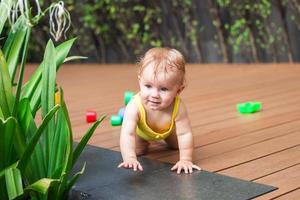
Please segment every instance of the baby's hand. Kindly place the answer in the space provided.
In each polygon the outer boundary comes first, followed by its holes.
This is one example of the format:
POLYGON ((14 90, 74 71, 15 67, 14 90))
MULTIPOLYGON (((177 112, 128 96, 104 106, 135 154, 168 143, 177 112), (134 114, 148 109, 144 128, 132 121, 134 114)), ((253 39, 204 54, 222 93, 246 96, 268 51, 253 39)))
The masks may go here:
POLYGON ((194 165, 191 161, 187 161, 181 160, 177 162, 171 169, 172 171, 177 170, 177 174, 180 174, 182 169, 183 170, 185 170, 183 171, 187 174, 188 173, 192 173, 193 171, 193 169, 201 170, 201 168, 196 165, 194 165))
POLYGON ((121 167, 128 169, 132 169, 131 168, 135 171, 140 170, 138 171, 143 171, 143 169, 139 161, 135 158, 131 158, 124 160, 120 165, 119 163, 118 168, 122 168, 121 167))

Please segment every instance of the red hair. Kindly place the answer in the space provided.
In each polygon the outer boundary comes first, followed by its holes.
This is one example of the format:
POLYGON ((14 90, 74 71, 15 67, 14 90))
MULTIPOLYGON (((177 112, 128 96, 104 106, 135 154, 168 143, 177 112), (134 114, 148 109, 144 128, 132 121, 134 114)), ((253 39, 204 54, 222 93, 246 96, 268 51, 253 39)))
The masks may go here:
POLYGON ((178 50, 170 48, 150 48, 140 60, 138 63, 139 67, 139 71, 138 74, 141 75, 144 69, 151 64, 153 64, 154 68, 154 75, 156 76, 158 72, 163 71, 166 73, 170 72, 168 71, 179 72, 182 76, 182 84, 185 80, 185 61, 183 56, 178 50))

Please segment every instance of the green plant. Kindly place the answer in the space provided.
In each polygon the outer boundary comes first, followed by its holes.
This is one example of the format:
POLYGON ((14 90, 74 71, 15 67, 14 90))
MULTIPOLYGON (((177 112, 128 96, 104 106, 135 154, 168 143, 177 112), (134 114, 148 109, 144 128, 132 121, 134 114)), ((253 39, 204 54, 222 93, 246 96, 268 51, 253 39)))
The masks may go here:
POLYGON ((228 31, 228 43, 232 46, 234 53, 240 52, 241 48, 245 46, 252 46, 252 50, 255 45, 260 45, 261 48, 268 48, 273 41, 261 41, 265 40, 266 28, 265 21, 271 13, 271 9, 272 5, 270 0, 258 0, 254 1, 248 0, 243 1, 227 0, 217 0, 218 5, 222 8, 227 10, 230 17, 231 21, 224 24, 224 28, 228 31), (254 29, 256 31, 257 36, 257 41, 254 45, 255 40, 253 34, 254 29))
MULTIPOLYGON (((1 13, 0 24, 0 36, 7 20, 13 25, 0 51, 0 163, 0 199, 20 199, 24 198, 37 199, 65 199, 72 186, 83 172, 85 167, 84 165, 81 171, 71 177, 70 172, 80 154, 95 130, 104 118, 103 116, 91 126, 74 150, 73 143, 72 129, 67 107, 65 102, 62 88, 56 88, 56 74, 60 67, 65 61, 79 58, 81 57, 67 57, 69 51, 75 40, 71 39, 55 47, 51 40, 48 41, 45 51, 43 60, 32 76, 29 81, 23 84, 23 77, 32 28, 37 25, 39 20, 49 9, 49 8, 42 12, 38 10, 38 14, 35 16, 31 13, 32 9, 21 10, 22 15, 18 17, 16 21, 9 19, 12 7, 16 1, 6 0, 0 2, 0 9, 1 13), (36 121, 36 116, 38 111, 41 113, 42 121, 39 125, 36 121), (60 95, 60 102, 55 103, 55 94, 58 91, 60 95)), ((64 30, 59 29, 61 34, 64 30)), ((58 33, 54 36, 62 35, 58 33)))

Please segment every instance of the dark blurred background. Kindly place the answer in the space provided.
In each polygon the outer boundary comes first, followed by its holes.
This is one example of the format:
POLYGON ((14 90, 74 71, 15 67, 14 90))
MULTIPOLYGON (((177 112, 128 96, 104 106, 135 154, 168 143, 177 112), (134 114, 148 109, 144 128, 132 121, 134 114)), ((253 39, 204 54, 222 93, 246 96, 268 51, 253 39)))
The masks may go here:
MULTIPOLYGON (((67 34, 68 38, 77 37, 77 41, 74 46, 71 53, 73 55, 87 56, 89 59, 79 62, 112 63, 129 63, 136 62, 145 51, 151 47, 166 46, 176 48, 181 51, 189 63, 246 63, 269 62, 300 62, 300 0, 294 0, 79 0, 65 0, 65 4, 71 15, 72 25, 67 34)), ((43 50, 49 37, 49 21, 45 19, 41 28, 34 29, 30 58, 30 62, 40 62, 43 57, 43 50)), ((42 1, 42 7, 50 6, 51 1, 42 1)))

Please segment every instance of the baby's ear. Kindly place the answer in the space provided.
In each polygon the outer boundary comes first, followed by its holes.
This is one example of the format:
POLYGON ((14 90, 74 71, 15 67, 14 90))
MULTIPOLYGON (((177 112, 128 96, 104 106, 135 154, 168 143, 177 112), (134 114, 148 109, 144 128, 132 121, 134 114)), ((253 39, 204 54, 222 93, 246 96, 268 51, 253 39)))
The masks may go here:
POLYGON ((183 83, 179 88, 177 92, 178 95, 182 92, 185 87, 185 85, 183 83))
POLYGON ((141 77, 142 76, 138 75, 138 81, 140 81, 141 77))

